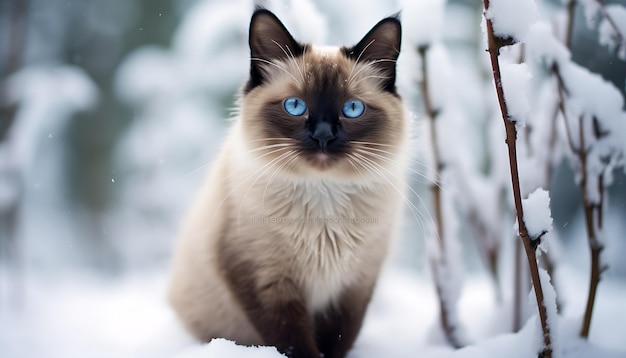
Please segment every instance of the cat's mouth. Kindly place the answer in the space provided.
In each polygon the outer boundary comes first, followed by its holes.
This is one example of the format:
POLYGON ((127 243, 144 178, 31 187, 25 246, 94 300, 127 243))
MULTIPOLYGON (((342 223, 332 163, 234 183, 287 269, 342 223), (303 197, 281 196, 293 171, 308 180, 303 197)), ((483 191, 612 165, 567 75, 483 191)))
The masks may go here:
POLYGON ((323 152, 319 152, 314 156, 317 161, 321 162, 325 162, 329 160, 330 158, 330 157, 327 153, 323 152))
POLYGON ((311 160, 316 164, 323 166, 328 166, 329 164, 332 159, 330 154, 324 151, 320 151, 311 155, 310 156, 311 160))
POLYGON ((322 140, 309 135, 308 140, 302 141, 301 152, 309 164, 319 169, 325 170, 330 168, 335 163, 344 155, 346 148, 345 142, 335 136, 322 140))
POLYGON ((337 156, 330 153, 326 151, 321 151, 307 155, 308 160, 311 165, 318 169, 322 170, 326 170, 330 168, 337 160, 337 156))

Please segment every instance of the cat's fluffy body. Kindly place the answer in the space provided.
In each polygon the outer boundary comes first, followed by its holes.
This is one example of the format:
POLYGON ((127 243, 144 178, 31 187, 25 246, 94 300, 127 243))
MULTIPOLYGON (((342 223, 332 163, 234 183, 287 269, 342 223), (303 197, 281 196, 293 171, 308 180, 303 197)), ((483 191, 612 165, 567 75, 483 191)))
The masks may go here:
POLYGON ((297 49, 288 32, 280 52, 271 56, 254 47, 254 31, 278 31, 272 13, 261 11, 251 25, 252 67, 256 58, 265 59, 256 75, 263 76, 254 84, 254 69, 241 101, 241 109, 204 186, 199 193, 180 234, 174 262, 169 299, 185 326, 198 338, 205 341, 215 337, 223 337, 251 345, 275 345, 284 353, 294 356, 344 356, 356 338, 379 271, 391 243, 402 210, 407 126, 399 96, 394 91, 382 90, 388 77, 381 68, 359 58, 371 44, 362 45, 358 54, 348 53, 349 49, 308 46, 297 49), (341 148, 313 151, 303 145, 298 135, 321 106, 332 107, 356 97, 368 106, 362 118, 338 118, 341 148), (300 117, 290 117, 283 108, 284 99, 292 96, 302 98, 309 106, 307 114, 300 117), (328 100, 317 100, 329 94, 328 100))

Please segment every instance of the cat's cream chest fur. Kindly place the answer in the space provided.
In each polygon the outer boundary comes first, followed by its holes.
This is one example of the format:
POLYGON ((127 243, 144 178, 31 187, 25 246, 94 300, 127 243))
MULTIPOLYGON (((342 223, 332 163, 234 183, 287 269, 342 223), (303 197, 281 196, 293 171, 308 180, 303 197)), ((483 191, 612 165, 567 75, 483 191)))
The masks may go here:
MULTIPOLYGON (((204 286, 214 288, 202 295, 218 296, 203 301, 238 309, 233 302, 218 302, 228 297, 228 290, 215 268, 220 234, 226 227, 233 235, 226 244, 241 247, 241 255, 253 255, 253 259, 275 264, 277 270, 300 273, 298 278, 308 298, 308 307, 311 312, 322 309, 339 296, 343 287, 376 277, 388 247, 402 202, 396 190, 399 186, 394 177, 387 176, 386 180, 357 183, 349 181, 333 181, 313 176, 304 180, 276 175, 275 168, 255 165, 254 153, 247 148, 238 124, 235 123, 208 181, 198 197, 180 238, 180 245, 186 247, 178 250, 174 275, 190 275, 187 279, 190 291, 204 286), (291 257, 291 260, 277 260, 276 256, 291 257), (195 267, 184 274, 184 266, 195 267)), ((191 306, 187 310, 202 309, 191 306)), ((397 173, 396 178, 401 177, 402 173, 397 173)), ((175 294, 171 299, 177 301, 175 294)))

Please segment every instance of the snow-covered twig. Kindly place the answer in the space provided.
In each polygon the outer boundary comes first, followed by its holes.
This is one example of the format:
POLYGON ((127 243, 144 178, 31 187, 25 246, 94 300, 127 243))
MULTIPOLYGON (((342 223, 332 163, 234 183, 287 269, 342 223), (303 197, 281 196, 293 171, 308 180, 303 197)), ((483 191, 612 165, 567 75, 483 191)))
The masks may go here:
MULTIPOLYGON (((597 0, 599 7, 599 12, 606 21, 608 25, 611 29, 612 35, 614 37, 615 47, 620 48, 626 47, 626 38, 623 32, 623 28, 620 28, 614 18, 607 9, 605 5, 603 0, 597 0)), ((609 39, 607 42, 611 42, 609 39)))
MULTIPOLYGON (((518 225, 518 232, 523 242, 528 260, 543 333, 543 341, 544 345, 538 356, 543 357, 552 357, 552 343, 551 330, 547 320, 547 314, 537 261, 536 250, 539 243, 539 238, 531 238, 525 223, 521 194, 517 157, 517 130, 515 120, 510 114, 504 94, 499 57, 501 48, 516 42, 514 37, 495 36, 493 22, 491 16, 485 16, 487 33, 488 49, 497 96, 505 128, 513 193, 518 225)), ((490 0, 483 0, 485 13, 489 13, 490 7, 490 0)))
MULTIPOLYGON (((623 99, 615 87, 598 76, 578 67, 567 59, 555 58, 549 67, 556 80, 560 102, 559 106, 563 116, 566 135, 574 167, 577 173, 577 181, 581 189, 584 214, 591 258, 590 279, 587 302, 580 334, 584 338, 588 338, 597 289, 604 268, 601 262, 601 254, 604 247, 602 236, 605 205, 605 187, 609 182, 606 177, 615 165, 623 164, 624 148, 618 143, 623 140, 618 138, 624 133, 611 133, 612 131, 623 132, 626 128, 620 127, 618 123, 626 117, 622 111, 623 99), (583 88, 592 88, 593 96, 581 97, 583 88)), ((612 22, 611 16, 605 8, 603 2, 597 0, 598 10, 607 21, 612 22)), ((623 42, 624 38, 615 25, 615 31, 619 40, 623 42)), ((570 13, 568 19, 569 27, 573 26, 574 16, 570 13)))
POLYGON ((601 18, 598 28, 598 41, 600 45, 607 46, 610 51, 615 51, 617 56, 623 61, 626 61, 626 8, 623 4, 617 3, 605 4, 605 0, 578 0, 578 2, 583 5, 588 28, 594 28, 597 24, 597 17, 601 18))
MULTIPOLYGON (((440 110, 435 109, 430 98, 429 87, 429 81, 427 67, 428 66, 426 54, 428 50, 429 46, 423 46, 418 48, 418 52, 420 56, 422 65, 422 76, 421 87, 422 99, 426 113, 430 122, 430 130, 433 160, 435 167, 436 177, 440 177, 443 164, 440 158, 439 147, 435 123, 440 110)), ((444 235, 442 203, 441 192, 441 187, 436 183, 431 186, 436 218, 437 237, 441 246, 443 246, 444 235)))
POLYGON ((605 246, 598 239, 598 231, 602 229, 602 222, 604 202, 604 189, 603 185, 604 177, 603 173, 599 174, 597 179, 598 185, 597 189, 600 195, 598 204, 595 204, 590 200, 588 190, 586 190, 588 183, 588 169, 587 154, 585 148, 585 141, 583 132, 582 117, 579 125, 579 136, 580 146, 578 154, 581 165, 581 169, 582 175, 580 185, 582 190, 585 219, 590 250, 591 258, 590 284, 588 294, 587 302, 580 334, 583 337, 588 338, 597 289, 603 268, 601 268, 600 255, 605 246))
MULTIPOLYGON (((443 282, 444 276, 442 272, 449 271, 449 264, 447 255, 445 255, 446 247, 444 232, 444 224, 443 201, 441 188, 438 183, 431 184, 431 190, 435 215, 436 235, 438 242, 440 255, 431 255, 431 264, 440 305, 440 319, 442 328, 449 344, 456 348, 461 348, 463 345, 462 340, 459 336, 459 330, 457 326, 458 319, 454 317, 455 307, 450 307, 456 304, 456 300, 451 300, 446 292, 446 287, 447 283, 443 282)), ((441 177, 441 172, 444 166, 440 153, 436 122, 440 111, 434 106, 430 96, 427 53, 430 46, 424 45, 417 48, 421 59, 421 70, 422 74, 421 87, 422 100, 430 125, 430 131, 433 162, 435 170, 435 177, 441 177)))
MULTIPOLYGON (((598 231, 602 231, 604 204, 604 172, 609 166, 608 161, 595 179, 598 185, 597 189, 599 196, 597 204, 591 200, 588 185, 590 173, 588 166, 588 159, 589 149, 592 144, 586 142, 583 130, 585 128, 582 115, 578 119, 578 136, 576 145, 570 122, 572 119, 568 117, 565 107, 569 94, 564 82, 559 66, 555 63, 552 67, 552 71, 557 79, 561 101, 561 109, 563 113, 568 141, 570 149, 577 158, 580 178, 579 185, 581 189, 587 234, 591 254, 590 282, 587 301, 583 322, 580 333, 581 337, 588 338, 598 284, 601 278, 601 273, 605 270, 601 266, 600 255, 604 247, 602 241, 598 239, 598 231)), ((597 119, 593 116, 592 121, 597 123, 597 119)), ((593 127, 597 128, 597 124, 593 127)))
POLYGON ((568 49, 571 48, 571 42, 573 35, 573 26, 575 11, 577 3, 577 0, 570 0, 567 4, 567 19, 565 37, 564 41, 565 45, 568 49))

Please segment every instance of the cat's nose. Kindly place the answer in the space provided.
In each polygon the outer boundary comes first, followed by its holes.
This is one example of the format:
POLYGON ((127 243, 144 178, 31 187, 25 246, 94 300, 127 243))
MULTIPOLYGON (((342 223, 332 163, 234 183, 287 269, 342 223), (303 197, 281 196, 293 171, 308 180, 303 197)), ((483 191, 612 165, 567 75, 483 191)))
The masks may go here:
POLYGON ((333 133, 332 126, 329 122, 321 121, 316 124, 316 127, 310 137, 317 141, 321 149, 325 149, 330 142, 335 139, 335 135, 333 133))

